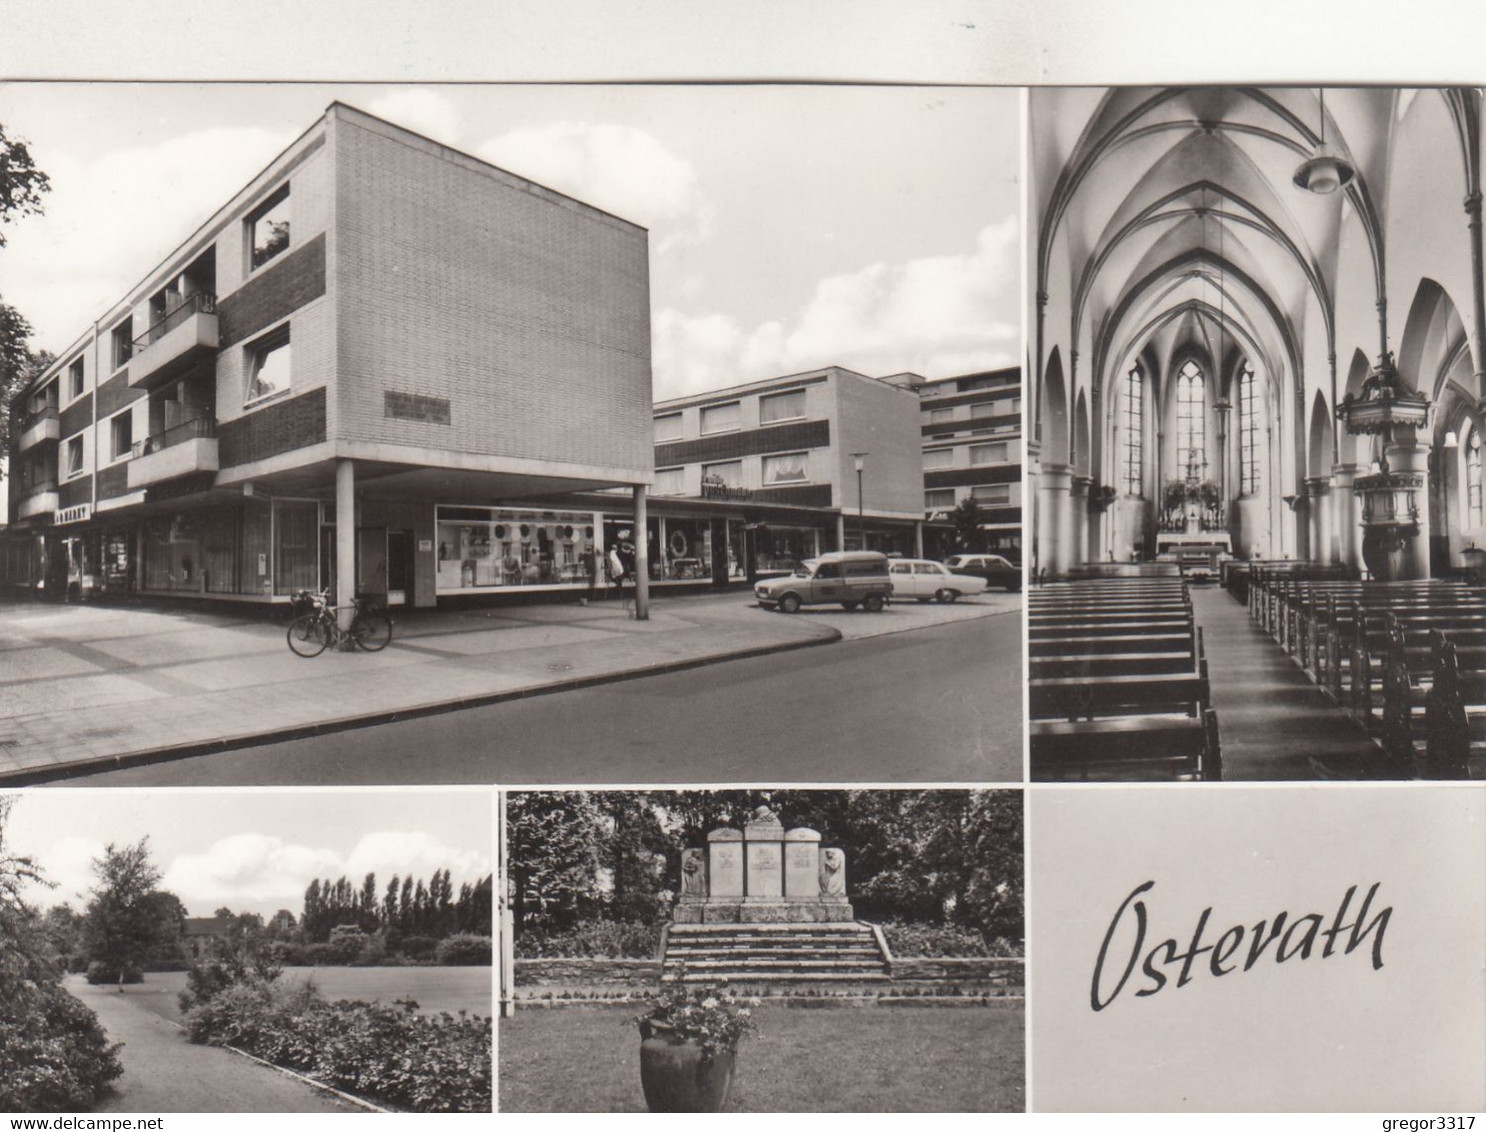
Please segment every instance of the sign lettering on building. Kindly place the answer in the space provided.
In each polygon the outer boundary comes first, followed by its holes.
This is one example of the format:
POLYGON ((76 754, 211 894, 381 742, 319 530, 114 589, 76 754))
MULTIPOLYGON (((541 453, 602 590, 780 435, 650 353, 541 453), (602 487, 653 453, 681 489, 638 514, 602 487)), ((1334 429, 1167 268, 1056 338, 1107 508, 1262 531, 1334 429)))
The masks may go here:
POLYGON ((85 503, 61 509, 56 513, 55 524, 60 525, 74 524, 88 521, 91 517, 91 504, 85 503))

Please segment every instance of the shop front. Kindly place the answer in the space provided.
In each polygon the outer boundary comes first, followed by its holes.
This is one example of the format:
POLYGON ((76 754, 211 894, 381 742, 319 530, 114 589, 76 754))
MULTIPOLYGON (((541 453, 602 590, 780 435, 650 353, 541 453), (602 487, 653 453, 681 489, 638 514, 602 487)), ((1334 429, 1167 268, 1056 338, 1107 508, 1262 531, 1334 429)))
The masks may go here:
POLYGON ((541 508, 454 506, 439 505, 436 510, 436 591, 439 596, 523 590, 586 590, 595 582, 598 558, 603 554, 602 514, 594 511, 558 510, 541 508))

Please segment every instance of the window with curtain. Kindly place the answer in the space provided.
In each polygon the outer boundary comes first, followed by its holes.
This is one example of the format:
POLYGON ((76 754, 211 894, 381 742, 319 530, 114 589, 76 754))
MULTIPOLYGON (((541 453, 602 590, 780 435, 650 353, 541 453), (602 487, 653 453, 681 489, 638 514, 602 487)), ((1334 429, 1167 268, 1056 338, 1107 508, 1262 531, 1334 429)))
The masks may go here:
POLYGON ((762 479, 765 486, 775 483, 796 482, 805 481, 807 477, 806 466, 806 453, 800 452, 791 454, 764 456, 762 463, 762 479))
POLYGON ((1239 387, 1240 473, 1240 491, 1244 496, 1257 495, 1262 487, 1262 472, 1266 458, 1265 430, 1262 419, 1264 404, 1251 365, 1245 360, 1241 371, 1239 387))
POLYGON ((789 392, 761 397, 759 403, 761 424, 767 424, 779 421, 804 418, 806 411, 806 395, 804 390, 795 390, 789 392))
POLYGON ((1206 479, 1205 426, 1205 394, 1204 375, 1195 362, 1188 360, 1179 371, 1176 390, 1177 414, 1176 475, 1184 480, 1193 468, 1200 479, 1206 479))
POLYGON ((1472 527, 1480 527, 1483 522, 1481 442, 1479 430, 1472 427, 1467 445, 1466 459, 1468 503, 1469 522, 1472 527))
POLYGON ((1122 386, 1120 405, 1120 426, 1122 430, 1120 483, 1125 494, 1135 496, 1142 495, 1143 461, 1143 375, 1138 366, 1129 371, 1122 386))

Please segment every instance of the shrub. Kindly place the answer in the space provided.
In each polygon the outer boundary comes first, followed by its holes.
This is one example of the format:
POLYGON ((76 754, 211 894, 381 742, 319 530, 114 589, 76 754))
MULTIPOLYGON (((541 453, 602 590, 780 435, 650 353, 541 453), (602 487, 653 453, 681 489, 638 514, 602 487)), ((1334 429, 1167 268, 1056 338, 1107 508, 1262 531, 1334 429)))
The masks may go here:
POLYGON ((339 965, 349 965, 357 959, 366 943, 367 935, 356 925, 337 925, 331 931, 326 947, 326 962, 339 965))
POLYGON ((123 1072, 116 1055, 119 1045, 111 1045, 92 1011, 53 981, 15 980, 0 996, 0 1111, 65 1113, 90 1110, 123 1072))
POLYGON ((143 972, 138 966, 129 965, 124 967, 121 980, 119 967, 116 963, 105 961, 94 961, 87 966, 86 979, 90 985, 114 985, 119 983, 136 984, 143 981, 143 972))
POLYGON ((282 972, 271 946, 247 941, 234 945, 218 939, 210 944, 203 955, 193 961, 187 970, 187 987, 177 996, 180 1009, 185 1012, 205 1003, 230 987, 246 982, 271 983, 282 972))
POLYGON ((194 1043, 235 1046, 262 1058, 313 1076, 336 1087, 424 1112, 491 1110, 491 1023, 489 1018, 418 1015, 409 1003, 392 1006, 348 1001, 326 1002, 311 985, 287 988, 271 981, 247 980, 230 987, 186 1014, 187 1034, 194 1043))
POLYGON ((880 925, 892 953, 903 958, 986 957, 994 954, 979 930, 955 924, 936 924, 890 920, 880 925))
POLYGON ((437 944, 436 957, 439 964, 445 966, 489 966, 492 962, 492 937, 460 933, 445 938, 437 944))
POLYGON ((411 935, 404 938, 401 942, 401 950, 403 954, 413 959, 426 960, 432 959, 439 943, 438 938, 420 935, 411 935))
POLYGON ((355 966, 376 966, 381 965, 386 961, 387 947, 385 937, 379 932, 366 937, 359 952, 351 963, 355 966))
POLYGON ((606 920, 585 920, 561 931, 523 930, 514 942, 516 958, 654 958, 659 946, 660 927, 647 924, 606 920))

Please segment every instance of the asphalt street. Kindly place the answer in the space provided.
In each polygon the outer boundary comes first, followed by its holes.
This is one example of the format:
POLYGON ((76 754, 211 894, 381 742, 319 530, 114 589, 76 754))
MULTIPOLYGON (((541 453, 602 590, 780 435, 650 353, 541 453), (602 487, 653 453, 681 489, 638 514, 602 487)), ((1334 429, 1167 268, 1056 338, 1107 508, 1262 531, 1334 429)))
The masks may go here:
POLYGON ((697 783, 1018 782, 1022 776, 1021 616, 1011 613, 725 663, 316 737, 71 779, 72 785, 280 785, 610 783, 697 783))

